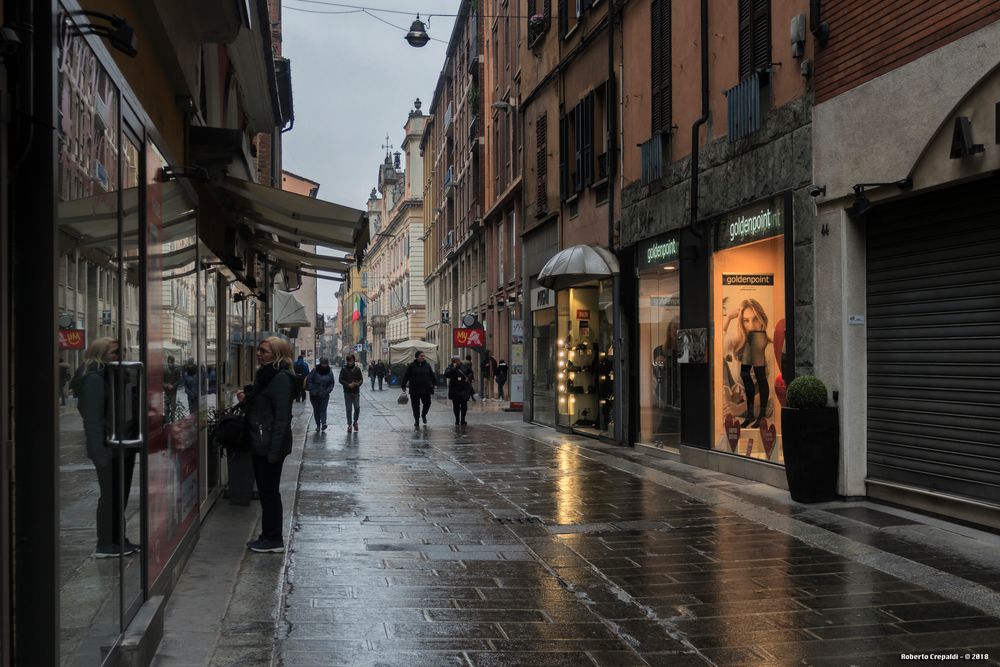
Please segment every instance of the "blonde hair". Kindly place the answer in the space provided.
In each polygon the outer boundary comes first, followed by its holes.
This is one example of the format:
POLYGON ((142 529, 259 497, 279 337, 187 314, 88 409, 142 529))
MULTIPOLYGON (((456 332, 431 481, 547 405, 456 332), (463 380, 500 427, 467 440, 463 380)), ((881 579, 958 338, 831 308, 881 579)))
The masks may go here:
POLYGON ((92 341, 85 351, 83 363, 86 366, 93 362, 97 364, 99 368, 103 368, 106 363, 105 357, 112 346, 118 346, 118 341, 110 337, 101 337, 92 341))
POLYGON ((283 362, 291 366, 294 356, 294 351, 290 344, 285 340, 277 336, 271 336, 261 341, 268 343, 275 358, 273 364, 277 369, 283 362))

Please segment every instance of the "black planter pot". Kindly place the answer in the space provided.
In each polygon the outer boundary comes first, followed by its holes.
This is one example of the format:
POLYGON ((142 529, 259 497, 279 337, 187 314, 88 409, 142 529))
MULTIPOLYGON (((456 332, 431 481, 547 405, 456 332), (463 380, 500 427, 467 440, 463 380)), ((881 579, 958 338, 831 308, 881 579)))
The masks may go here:
POLYGON ((836 499, 836 486, 839 470, 839 425, 837 407, 809 408, 793 408, 783 407, 782 412, 782 437, 785 471, 790 493, 793 500, 803 503, 825 502, 836 499))

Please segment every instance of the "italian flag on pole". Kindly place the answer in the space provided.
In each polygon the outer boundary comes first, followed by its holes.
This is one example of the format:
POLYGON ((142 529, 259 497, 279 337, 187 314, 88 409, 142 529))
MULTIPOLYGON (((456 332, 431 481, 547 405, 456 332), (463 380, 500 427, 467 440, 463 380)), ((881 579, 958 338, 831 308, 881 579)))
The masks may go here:
POLYGON ((355 298, 354 308, 352 316, 352 321, 356 321, 360 319, 361 315, 361 300, 360 295, 356 295, 355 298))

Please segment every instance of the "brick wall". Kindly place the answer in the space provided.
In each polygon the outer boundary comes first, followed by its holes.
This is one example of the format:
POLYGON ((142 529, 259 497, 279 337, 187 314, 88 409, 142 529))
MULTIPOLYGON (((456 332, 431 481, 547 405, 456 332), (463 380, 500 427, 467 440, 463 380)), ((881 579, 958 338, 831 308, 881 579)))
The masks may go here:
POLYGON ((829 23, 831 34, 827 47, 816 51, 815 97, 818 104, 901 66, 1000 19, 1000 3, 995 0, 885 0, 878 2, 867 0, 843 0, 823 3, 823 19, 829 23))

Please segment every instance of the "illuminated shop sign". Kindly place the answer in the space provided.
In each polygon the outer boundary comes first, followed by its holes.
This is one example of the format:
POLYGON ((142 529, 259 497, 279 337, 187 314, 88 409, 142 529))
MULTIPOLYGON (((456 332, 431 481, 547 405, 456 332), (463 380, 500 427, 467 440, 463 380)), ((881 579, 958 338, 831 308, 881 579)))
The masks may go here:
POLYGON ((782 214, 775 201, 764 202, 723 217, 716 224, 716 249, 723 249, 733 247, 779 235, 784 233, 782 214))
POLYGON ((670 236, 663 236, 643 242, 639 246, 639 253, 638 260, 639 268, 647 268, 652 266, 656 266, 673 262, 677 260, 679 256, 679 241, 675 234, 670 236))

